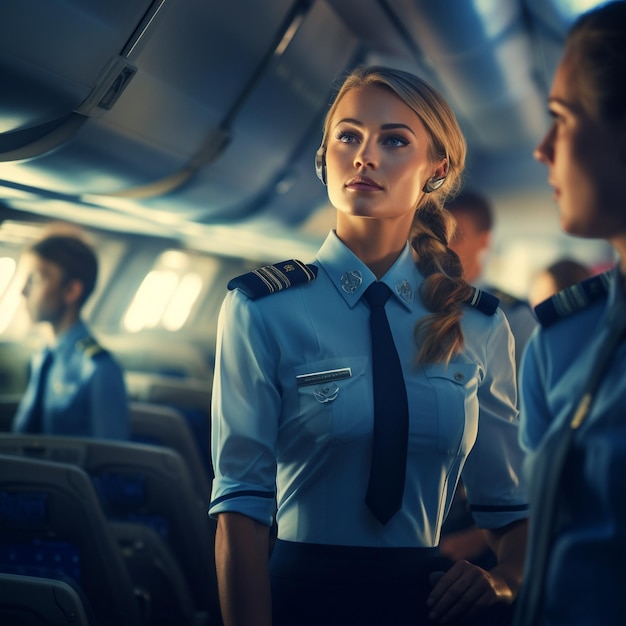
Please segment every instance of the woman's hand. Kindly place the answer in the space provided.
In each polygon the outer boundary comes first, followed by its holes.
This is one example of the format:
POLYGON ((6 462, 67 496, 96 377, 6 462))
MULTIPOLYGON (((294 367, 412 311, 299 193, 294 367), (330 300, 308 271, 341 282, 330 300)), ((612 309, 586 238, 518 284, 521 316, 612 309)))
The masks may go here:
POLYGON ((464 560, 457 562, 438 579, 428 599, 428 605, 431 610, 429 615, 430 619, 443 623, 450 623, 498 604, 510 605, 516 598, 521 582, 524 560, 527 532, 527 522, 523 520, 509 525, 504 528, 484 531, 488 543, 496 555, 498 563, 493 569, 487 571, 464 560))
POLYGON ((507 582, 498 575, 483 569, 466 561, 462 560, 457 562, 445 573, 439 579, 428 598, 428 604, 431 609, 429 615, 430 619, 443 623, 452 623, 461 618, 469 616, 498 603, 509 604, 513 602, 514 594, 507 582))

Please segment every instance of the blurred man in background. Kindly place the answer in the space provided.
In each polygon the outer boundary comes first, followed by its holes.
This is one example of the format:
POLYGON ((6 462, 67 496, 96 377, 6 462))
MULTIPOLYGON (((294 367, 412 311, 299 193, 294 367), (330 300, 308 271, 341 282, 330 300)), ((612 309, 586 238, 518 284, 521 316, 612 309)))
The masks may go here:
POLYGON ((29 313, 34 323, 47 323, 52 331, 53 343, 32 358, 30 380, 19 406, 12 425, 13 432, 105 438, 124 440, 129 438, 129 425, 128 402, 122 371, 111 355, 98 344, 81 318, 81 309, 93 290, 97 279, 98 263, 93 249, 77 236, 54 233, 35 243, 27 252, 29 271, 23 293, 29 313))
MULTIPOLYGON (((482 280, 485 261, 491 244, 491 237, 494 221, 491 205, 485 197, 472 191, 465 191, 446 204, 446 208, 455 218, 457 225, 456 233, 449 245, 459 256, 468 282, 498 297, 500 301, 500 307, 508 319, 515 341, 515 360, 518 367, 525 346, 537 323, 528 303, 498 288, 485 284, 482 280)), ((450 511, 443 528, 440 546, 441 554, 449 558, 452 562, 465 559, 489 570, 495 562, 495 556, 489 547, 481 530, 475 526, 465 495, 464 486, 460 483, 450 511)))
POLYGON ((515 340, 516 362, 518 366, 525 345, 537 323, 528 303, 500 289, 483 283, 482 279, 485 260, 491 244, 491 235, 494 223, 492 207, 487 199, 481 195, 472 191, 464 191, 446 205, 446 209, 453 215, 457 223, 457 231, 450 245, 460 258, 468 282, 495 295, 500 301, 500 307, 507 317, 515 340))

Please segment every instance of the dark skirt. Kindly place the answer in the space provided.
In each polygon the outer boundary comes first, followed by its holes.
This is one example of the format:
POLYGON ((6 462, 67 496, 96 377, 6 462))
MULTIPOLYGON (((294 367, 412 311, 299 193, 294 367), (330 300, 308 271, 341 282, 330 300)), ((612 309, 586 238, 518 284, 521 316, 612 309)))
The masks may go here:
POLYGON ((391 625, 396 626, 430 624, 426 602, 431 588, 430 573, 443 570, 446 562, 438 557, 438 548, 370 548, 293 543, 278 540, 274 548, 270 564, 274 626, 378 626, 391 625))

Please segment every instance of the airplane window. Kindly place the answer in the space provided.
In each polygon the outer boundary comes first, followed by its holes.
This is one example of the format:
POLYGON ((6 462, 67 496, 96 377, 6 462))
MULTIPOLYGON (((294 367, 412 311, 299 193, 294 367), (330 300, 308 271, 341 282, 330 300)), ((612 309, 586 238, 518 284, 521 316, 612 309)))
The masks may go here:
POLYGON ((130 332, 137 332, 145 328, 155 328, 161 320, 165 309, 174 294, 179 281, 175 272, 153 270, 146 275, 125 316, 123 324, 126 330, 130 332))
POLYGON ((205 258, 179 250, 167 250, 160 254, 150 271, 145 276, 123 318, 122 323, 125 330, 134 333, 147 329, 155 329, 159 328, 172 332, 180 330, 188 321, 195 305, 198 301, 204 288, 213 281, 220 265, 213 259, 205 258))
POLYGON ((198 298, 202 288, 202 279, 198 273, 188 273, 181 279, 175 294, 167 307, 163 316, 163 326, 170 331, 177 331, 182 327, 188 318, 192 307, 198 298))
MULTIPOLYGON (((10 257, 0 257, 0 333, 2 333, 7 329, 19 310, 22 303, 21 291, 23 284, 18 272, 18 265, 15 259, 10 257)), ((23 324, 28 323, 26 316, 23 316, 23 324)))
POLYGON ((17 264, 13 258, 7 257, 2 257, 0 260, 0 297, 3 295, 11 280, 15 272, 17 264))

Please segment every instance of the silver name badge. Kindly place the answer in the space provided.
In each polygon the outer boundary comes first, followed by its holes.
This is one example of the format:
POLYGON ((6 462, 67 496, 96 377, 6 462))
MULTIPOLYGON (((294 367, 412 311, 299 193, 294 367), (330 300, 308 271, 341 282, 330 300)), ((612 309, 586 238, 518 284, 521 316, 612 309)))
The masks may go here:
POLYGON ((319 384, 331 382, 351 377, 351 368, 348 367, 342 368, 300 375, 296 376, 296 379, 298 387, 310 385, 319 385, 319 384))

